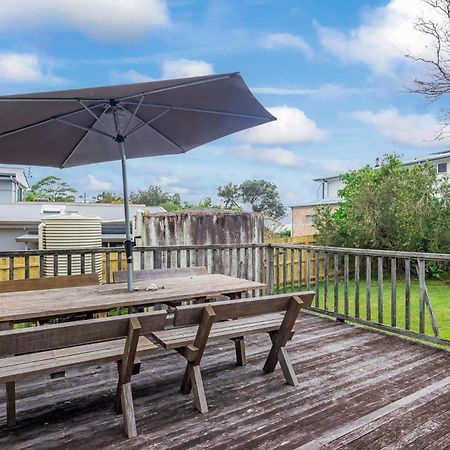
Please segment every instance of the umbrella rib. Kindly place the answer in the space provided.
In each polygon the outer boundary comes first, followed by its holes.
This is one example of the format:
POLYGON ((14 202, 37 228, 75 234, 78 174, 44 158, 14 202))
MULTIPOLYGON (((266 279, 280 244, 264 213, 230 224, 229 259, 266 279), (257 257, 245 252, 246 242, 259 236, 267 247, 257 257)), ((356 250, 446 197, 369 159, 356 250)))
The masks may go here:
MULTIPOLYGON (((272 118, 255 115, 253 115, 242 113, 236 113, 224 111, 207 109, 182 107, 172 106, 162 104, 155 104, 143 103, 142 106, 157 108, 167 108, 169 107, 174 110, 212 114, 244 118, 254 119, 268 121, 274 120, 272 118)), ((135 103, 129 102, 121 102, 127 104, 133 104, 135 103)))
POLYGON ((145 97, 146 96, 142 96, 141 99, 138 104, 129 120, 126 125, 124 129, 123 134, 125 135, 128 128, 131 122, 136 115, 136 114, 140 107, 145 97))
POLYGON ((144 96, 157 93, 164 92, 170 90, 178 89, 183 87, 187 87, 210 82, 219 81, 225 79, 230 78, 236 75, 236 72, 231 74, 221 75, 216 77, 197 81, 186 82, 176 85, 164 88, 157 89, 150 91, 143 92, 136 94, 117 98, 117 100, 123 101, 124 100, 138 97, 142 95, 144 96))
MULTIPOLYGON (((133 134, 146 125, 148 125, 153 122, 155 121, 167 113, 171 110, 171 108, 167 108, 156 116, 149 120, 149 121, 145 122, 138 116, 134 116, 139 120, 142 122, 138 125, 131 129, 129 133, 125 134, 124 137, 127 137, 133 134)), ((119 104, 118 106, 122 109, 126 111, 130 111, 119 104)))
MULTIPOLYGON (((63 117, 66 117, 77 114, 84 111, 84 109, 78 109, 80 110, 73 111, 69 113, 65 113, 60 115, 50 117, 46 119, 12 130, 8 131, 5 132, 0 134, 0 138, 3 137, 19 132, 24 131, 28 129, 33 128, 63 117)), ((104 106, 104 103, 103 103, 96 106, 104 106)))
POLYGON ((61 166, 61 168, 65 168, 66 165, 69 160, 79 147, 86 137, 88 135, 89 131, 86 131, 82 136, 78 143, 76 145, 70 152, 63 162, 61 166))
POLYGON ((92 112, 90 108, 85 105, 82 100, 79 100, 79 102, 88 113, 93 117, 101 124, 102 124, 105 129, 112 133, 112 131, 109 126, 108 126, 100 119, 101 115, 98 117, 92 112))
MULTIPOLYGON (((144 122, 139 116, 135 117, 140 121, 141 121, 143 126, 147 126, 162 138, 168 142, 168 143, 174 147, 181 153, 185 153, 185 150, 184 150, 174 142, 162 133, 155 128, 149 123, 144 122)), ((131 113, 132 112, 122 106, 122 108, 131 113)), ((163 112, 164 114, 169 111, 167 110, 163 112)), ((156 120, 157 117, 151 120, 156 120)), ((162 115, 160 113, 159 117, 162 115)))
POLYGON ((116 136, 110 134, 97 129, 92 126, 90 127, 86 127, 76 124, 70 122, 60 118, 55 118, 56 121, 60 122, 73 127, 76 128, 89 131, 95 132, 97 133, 114 139, 116 136))

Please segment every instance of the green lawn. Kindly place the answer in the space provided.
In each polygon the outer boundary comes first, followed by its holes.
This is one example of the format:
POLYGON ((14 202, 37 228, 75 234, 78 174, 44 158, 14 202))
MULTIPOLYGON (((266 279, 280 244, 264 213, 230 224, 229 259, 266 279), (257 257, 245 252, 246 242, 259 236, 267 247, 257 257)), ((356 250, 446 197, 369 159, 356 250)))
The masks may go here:
MULTIPOLYGON (((433 310, 439 330, 440 337, 450 339, 450 283, 434 280, 427 280, 427 288, 433 310)), ((410 330, 419 331, 419 284, 417 280, 411 279, 410 320, 410 330)), ((405 281, 400 278, 397 282, 396 295, 396 309, 397 327, 405 328, 405 281)), ((391 325, 391 284, 388 280, 383 285, 383 324, 391 325)), ((370 302, 371 310, 371 321, 378 322, 378 288, 377 281, 372 278, 370 302)), ((359 315, 360 319, 366 319, 366 286, 365 281, 361 280, 360 284, 359 307, 359 315)), ((349 280, 349 315, 355 316, 355 281, 349 280)), ((327 310, 334 310, 334 284, 331 277, 328 286, 327 310)), ((344 282, 340 279, 338 291, 338 311, 344 314, 344 282)), ((324 282, 319 282, 319 308, 325 308, 324 297, 324 282)), ((426 308, 425 315, 425 330, 427 335, 433 335, 429 314, 426 308)), ((316 290, 313 284, 310 289, 316 290)), ((290 292, 290 285, 286 289, 290 292)), ((282 292, 282 285, 279 292, 282 292)))

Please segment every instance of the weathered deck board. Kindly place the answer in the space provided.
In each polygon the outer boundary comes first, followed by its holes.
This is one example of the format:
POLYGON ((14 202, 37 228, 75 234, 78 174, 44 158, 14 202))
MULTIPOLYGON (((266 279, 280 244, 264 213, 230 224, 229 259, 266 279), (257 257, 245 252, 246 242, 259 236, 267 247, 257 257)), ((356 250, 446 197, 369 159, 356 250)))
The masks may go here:
MULTIPOLYGON (((286 385, 279 367, 273 374, 264 375, 261 369, 270 346, 269 336, 256 335, 249 338, 247 348, 248 366, 235 367, 234 343, 230 340, 211 344, 205 354, 202 371, 210 412, 203 416, 194 411, 191 398, 180 395, 178 391, 184 368, 184 360, 174 352, 159 351, 143 359, 142 372, 132 380, 139 437, 128 441, 120 432, 120 417, 115 416, 112 409, 116 378, 116 366, 111 364, 103 367, 69 370, 65 379, 51 380, 45 377, 17 384, 18 425, 12 431, 0 426, 0 448, 23 449, 90 448, 145 449, 176 449, 209 448, 226 449, 321 448, 332 449, 424 448, 443 449, 450 445, 450 353, 381 334, 305 314, 300 325, 300 331, 288 345, 294 368, 299 376, 300 386, 296 389, 286 385)), ((3 407, 0 411, 0 422, 5 423, 5 411, 3 407)), ((4 406, 4 394, 2 390, 0 400, 4 406)))

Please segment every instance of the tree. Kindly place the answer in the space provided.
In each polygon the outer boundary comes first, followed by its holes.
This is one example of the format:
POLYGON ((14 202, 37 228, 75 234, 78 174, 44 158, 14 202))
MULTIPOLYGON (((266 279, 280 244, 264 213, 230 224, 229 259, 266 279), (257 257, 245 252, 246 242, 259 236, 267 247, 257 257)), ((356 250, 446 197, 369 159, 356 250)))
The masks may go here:
POLYGON ((74 202, 78 191, 60 178, 53 176, 47 176, 32 185, 26 196, 26 201, 35 201, 39 199, 45 199, 52 202, 74 202))
POLYGON ((258 212, 262 214, 268 219, 277 222, 285 216, 285 209, 280 199, 278 189, 276 185, 265 180, 246 180, 239 185, 231 183, 218 188, 218 196, 224 203, 225 207, 232 208, 242 209, 244 205, 249 205, 254 212, 258 212))
POLYGON ((218 198, 222 199, 224 203, 225 208, 230 209, 240 209, 238 202, 241 195, 240 185, 237 185, 230 182, 227 185, 218 187, 218 198))
MULTIPOLYGON (((424 4, 429 6, 427 17, 419 17, 415 24, 415 28, 424 35, 424 39, 427 43, 426 50, 423 54, 416 54, 410 53, 406 55, 409 59, 423 64, 427 69, 422 77, 414 79, 414 87, 409 91, 421 94, 434 101, 450 93, 450 0, 423 0, 424 4)), ((443 127, 437 139, 445 137, 446 129, 449 126, 448 117, 449 110, 445 111, 443 127)))
POLYGON ((359 170, 350 172, 342 176, 344 187, 339 193, 342 201, 334 211, 330 206, 318 207, 314 216, 315 227, 318 231, 318 243, 324 245, 410 251, 446 253, 450 251, 450 186, 447 180, 439 180, 435 168, 429 164, 419 164, 408 167, 403 166, 397 155, 389 155, 384 158, 379 168, 365 167, 359 170))
POLYGON ((123 196, 115 194, 116 193, 103 191, 103 192, 98 195, 94 197, 94 202, 99 203, 118 204, 122 204, 123 202, 123 196))
POLYGON ((179 193, 171 194, 162 190, 160 186, 150 185, 147 189, 141 190, 136 191, 131 193, 130 198, 131 202, 144 204, 147 206, 161 206, 164 204, 171 204, 181 206, 181 197, 179 193))

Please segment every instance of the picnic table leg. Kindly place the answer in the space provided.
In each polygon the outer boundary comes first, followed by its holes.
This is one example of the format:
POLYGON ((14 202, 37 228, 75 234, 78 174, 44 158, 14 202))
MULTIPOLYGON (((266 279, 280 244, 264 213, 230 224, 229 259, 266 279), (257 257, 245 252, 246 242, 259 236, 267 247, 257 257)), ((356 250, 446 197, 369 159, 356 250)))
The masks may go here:
POLYGON ((208 407, 201 374, 199 365, 190 365, 189 368, 190 374, 190 378, 192 382, 194 393, 194 403, 196 407, 200 412, 202 414, 206 414, 208 411, 208 407))
MULTIPOLYGON (((233 338, 234 343, 235 341, 236 361, 237 366, 246 366, 247 362, 245 350, 245 345, 244 336, 239 336, 241 337, 233 338)), ((235 292, 226 294, 231 300, 240 299, 244 296, 244 292, 235 292)))
POLYGON ((16 425, 16 408, 15 385, 15 381, 6 382, 6 392, 7 426, 12 427, 16 425))
MULTIPOLYGON (((277 361, 279 362, 284 376, 287 383, 288 384, 295 387, 299 385, 297 376, 296 375, 291 362, 289 356, 285 347, 284 346, 279 349, 277 357, 277 361)), ((277 331, 273 332, 269 332, 270 337, 273 343, 275 343, 277 335, 277 331)))
POLYGON ((200 324, 190 352, 189 351, 188 361, 180 388, 180 392, 185 395, 189 394, 194 387, 194 400, 196 408, 203 414, 208 413, 208 408, 201 375, 200 367, 200 363, 206 346, 210 331, 213 325, 216 316, 213 309, 210 305, 205 305, 201 322, 200 324))
POLYGON ((303 304, 300 298, 294 296, 291 300, 285 315, 278 331, 269 333, 272 341, 272 347, 263 368, 264 372, 269 373, 274 372, 277 362, 279 361, 287 382, 292 385, 296 386, 298 383, 297 378, 293 379, 292 376, 294 372, 286 351, 285 348, 286 342, 290 339, 294 325, 303 304))
POLYGON ((121 403, 123 412, 124 428, 126 433, 129 438, 136 437, 137 433, 133 401, 131 387, 131 383, 129 382, 122 385, 121 394, 121 403))
POLYGON ((236 357, 237 365, 240 366, 245 366, 247 363, 245 348, 245 344, 244 337, 240 336, 241 337, 233 338, 233 340, 235 344, 236 357))
POLYGON ((124 429, 129 439, 130 438, 137 436, 133 402, 131 388, 131 380, 136 353, 141 327, 137 318, 134 317, 129 320, 129 330, 124 349, 123 357, 119 365, 119 378, 116 396, 115 405, 116 412, 120 410, 123 414, 124 425, 124 429))

